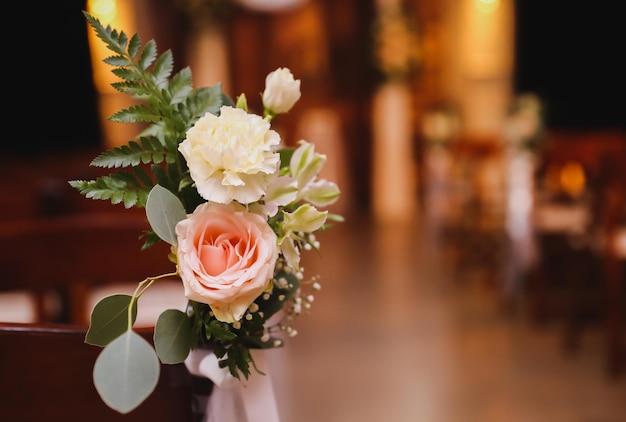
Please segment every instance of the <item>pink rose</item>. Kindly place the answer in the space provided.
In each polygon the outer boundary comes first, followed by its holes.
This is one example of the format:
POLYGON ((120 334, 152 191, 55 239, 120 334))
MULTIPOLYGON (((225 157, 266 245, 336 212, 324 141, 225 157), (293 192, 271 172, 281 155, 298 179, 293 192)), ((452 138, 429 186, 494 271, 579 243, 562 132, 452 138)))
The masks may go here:
POLYGON ((240 320, 248 308, 265 289, 273 276, 275 264, 278 256, 277 237, 263 216, 246 211, 244 207, 234 203, 227 205, 212 203, 203 203, 186 219, 176 224, 178 268, 184 286, 185 296, 189 299, 209 305, 219 321, 234 322, 240 320))

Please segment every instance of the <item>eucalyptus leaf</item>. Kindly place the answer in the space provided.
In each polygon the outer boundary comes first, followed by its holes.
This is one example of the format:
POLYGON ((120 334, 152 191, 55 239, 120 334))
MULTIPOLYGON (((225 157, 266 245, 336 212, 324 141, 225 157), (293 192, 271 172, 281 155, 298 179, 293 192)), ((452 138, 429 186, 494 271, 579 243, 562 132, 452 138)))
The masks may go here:
POLYGON ((97 303, 92 311, 90 325, 85 338, 86 343, 98 346, 105 346, 125 332, 129 330, 135 322, 137 314, 137 306, 133 306, 131 318, 133 318, 130 325, 128 321, 128 310, 132 296, 124 294, 116 294, 104 298, 97 303))
POLYGON ((131 330, 120 336, 105 347, 96 360, 93 372, 93 378, 96 389, 104 402, 113 409, 124 414, 130 412, 142 403, 154 390, 158 382, 160 373, 160 364, 157 356, 153 348, 143 337, 131 330))
POLYGON ((154 341, 158 357, 164 364, 174 364, 183 362, 187 357, 190 351, 193 338, 190 319, 185 313, 179 310, 169 309, 160 314, 155 326, 154 341))
POLYGON ((167 189, 157 184, 151 190, 148 196, 146 207, 146 212, 147 218, 154 232, 162 239, 172 245, 177 245, 177 238, 175 232, 175 227, 177 223, 187 217, 184 207, 179 198, 167 189))

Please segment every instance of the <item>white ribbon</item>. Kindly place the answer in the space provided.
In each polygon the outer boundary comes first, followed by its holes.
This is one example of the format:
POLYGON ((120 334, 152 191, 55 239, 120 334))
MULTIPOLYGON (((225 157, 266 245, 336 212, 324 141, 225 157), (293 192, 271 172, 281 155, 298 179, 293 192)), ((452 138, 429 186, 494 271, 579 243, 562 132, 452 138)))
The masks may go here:
POLYGON ((192 351, 185 361, 185 365, 192 375, 207 377, 215 384, 207 404, 205 422, 279 422, 279 416, 267 359, 265 350, 250 350, 257 368, 264 374, 257 373, 254 369, 247 380, 239 380, 232 376, 227 368, 219 368, 218 359, 212 351, 204 349, 197 349, 192 351))

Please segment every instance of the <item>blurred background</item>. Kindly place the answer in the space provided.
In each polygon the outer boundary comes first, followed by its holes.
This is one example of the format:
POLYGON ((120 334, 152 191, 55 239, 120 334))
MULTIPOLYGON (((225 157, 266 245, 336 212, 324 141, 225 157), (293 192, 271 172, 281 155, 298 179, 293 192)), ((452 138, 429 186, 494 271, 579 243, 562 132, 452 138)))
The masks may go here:
MULTIPOLYGON (((252 110, 261 110, 260 95, 268 72, 287 66, 301 82, 302 99, 274 124, 287 145, 306 138, 329 157, 323 175, 339 184, 343 196, 330 210, 343 214, 347 221, 320 235, 321 255, 304 256, 307 272, 320 275, 322 286, 310 315, 298 321, 299 334, 273 355, 275 384, 284 421, 560 421, 609 422, 626 420, 626 64, 623 59, 623 19, 613 2, 571 4, 565 1, 509 0, 68 0, 12 7, 28 21, 20 33, 36 34, 35 41, 13 42, 5 47, 12 60, 9 124, 20 133, 7 138, 0 153, 0 231, 3 275, 0 285, 0 320, 87 323, 90 309, 103 294, 130 289, 147 274, 161 272, 163 249, 141 254, 136 234, 146 225, 141 212, 86 199, 69 187, 67 180, 95 178, 102 171, 87 165, 99 152, 134 139, 141 127, 109 123, 106 117, 134 101, 112 90, 110 68, 101 61, 107 55, 80 13, 85 9, 112 27, 156 41, 160 53, 172 49, 177 70, 190 66, 196 87, 220 84, 233 97, 245 92, 252 110)), ((185 305, 180 285, 174 280, 150 290, 140 322, 147 324, 165 307, 185 305)))

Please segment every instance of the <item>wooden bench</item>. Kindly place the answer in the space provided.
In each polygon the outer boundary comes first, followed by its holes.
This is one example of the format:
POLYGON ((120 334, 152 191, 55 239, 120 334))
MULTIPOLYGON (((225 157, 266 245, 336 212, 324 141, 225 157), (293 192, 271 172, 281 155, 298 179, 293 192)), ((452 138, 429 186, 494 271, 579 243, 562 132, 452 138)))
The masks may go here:
MULTIPOLYGON (((93 365, 102 348, 84 343, 86 329, 79 326, 40 324, 0 323, 0 420, 9 422, 32 421, 64 422, 71 421, 108 422, 122 421, 181 422, 193 421, 192 408, 192 377, 183 364, 171 365, 162 365, 159 382, 153 394, 137 408, 124 416, 106 406, 99 396, 93 384, 92 375, 93 365)), ((140 332, 149 341, 152 337, 152 330, 146 329, 140 332)))
POLYGON ((87 299, 90 290, 108 283, 141 282, 144 278, 176 271, 176 266, 166 258, 170 250, 169 244, 162 242, 144 251, 140 250, 144 240, 138 237, 148 226, 145 216, 135 213, 86 213, 46 219, 34 219, 16 220, 0 223, 0 291, 30 291, 37 299, 37 321, 86 324, 90 309, 86 309, 87 299), (61 298, 60 316, 55 314, 46 307, 46 298, 51 293, 61 298))

